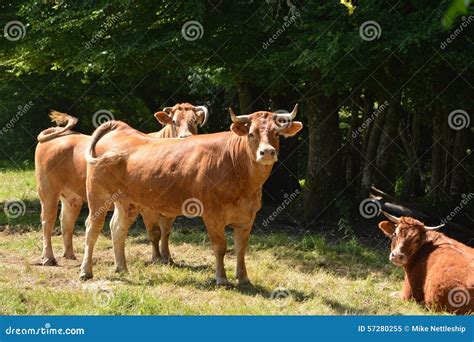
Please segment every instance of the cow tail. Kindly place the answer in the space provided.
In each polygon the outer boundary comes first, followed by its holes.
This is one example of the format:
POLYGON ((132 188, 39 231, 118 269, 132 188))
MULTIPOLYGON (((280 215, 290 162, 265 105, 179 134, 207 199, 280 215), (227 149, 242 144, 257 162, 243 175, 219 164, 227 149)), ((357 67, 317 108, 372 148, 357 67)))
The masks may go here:
POLYGON ((106 134, 112 131, 117 128, 117 121, 108 121, 97 128, 92 135, 91 140, 87 149, 85 158, 88 163, 93 165, 100 166, 117 164, 121 161, 126 157, 126 153, 115 150, 117 149, 112 149, 97 157, 95 151, 95 147, 98 141, 106 134))
POLYGON ((65 134, 70 132, 73 127, 77 124, 78 120, 77 118, 69 115, 65 113, 58 112, 52 109, 49 116, 53 122, 57 124, 57 127, 52 127, 42 131, 37 137, 37 139, 40 143, 48 141, 65 134), (64 127, 60 127, 59 126, 65 125, 64 127))

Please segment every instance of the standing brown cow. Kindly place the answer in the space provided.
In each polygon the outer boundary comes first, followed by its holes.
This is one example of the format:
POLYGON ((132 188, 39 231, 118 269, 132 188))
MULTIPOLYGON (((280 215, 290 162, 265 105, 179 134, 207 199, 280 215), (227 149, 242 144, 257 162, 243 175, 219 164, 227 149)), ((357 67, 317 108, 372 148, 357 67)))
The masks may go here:
POLYGON ((438 232, 433 231, 443 226, 428 227, 418 220, 408 217, 396 217, 384 212, 383 213, 390 221, 379 222, 379 228, 392 240, 389 260, 396 265, 404 268, 405 277, 402 291, 400 295, 403 300, 415 299, 418 303, 423 303, 433 310, 438 311, 445 310, 453 313, 462 314, 474 312, 474 249, 469 247, 438 232))
MULTIPOLYGON (((41 220, 43 231, 43 265, 48 266, 56 265, 51 242, 52 233, 56 219, 58 202, 61 201, 61 209, 60 220, 64 246, 63 256, 67 259, 75 259, 72 242, 75 223, 78 217, 83 203, 86 199, 86 169, 85 152, 90 140, 91 136, 78 133, 70 130, 77 124, 78 119, 66 114, 52 111, 50 115, 51 119, 59 125, 66 125, 62 127, 52 127, 41 132, 38 136, 38 143, 35 153, 35 169, 37 188, 41 204, 41 220)), ((165 126, 159 132, 151 133, 148 135, 155 138, 185 137, 197 133, 197 125, 205 125, 208 115, 207 107, 183 103, 171 107, 167 107, 162 111, 155 113, 155 118, 165 126)), ((153 245, 153 262, 160 258, 157 246, 153 245)), ((148 222, 147 229, 154 223, 148 222)))
MULTIPOLYGON (((92 278, 92 261, 93 249, 104 223, 105 215, 101 210, 115 193, 119 195, 114 198, 115 213, 111 225, 117 271, 126 271, 124 246, 128 229, 135 219, 139 209, 145 219, 158 212, 171 223, 176 216, 188 213, 203 217, 216 259, 216 280, 218 285, 228 285, 224 264, 224 257, 227 247, 224 232, 226 225, 234 228, 234 241, 237 258, 237 277, 240 284, 249 283, 244 259, 250 233, 257 211, 261 208, 262 188, 277 158, 280 135, 287 137, 293 136, 301 130, 303 124, 292 121, 297 111, 296 105, 292 113, 282 114, 263 111, 247 115, 237 116, 231 111, 232 124, 231 131, 190 137, 183 140, 168 139, 153 140, 122 122, 109 122, 102 125, 94 132, 86 158, 88 162, 87 181, 87 197, 90 210, 86 225, 86 240, 84 256, 79 277, 84 280, 92 278)), ((162 238, 169 235, 172 226, 166 225, 161 230, 162 238)))

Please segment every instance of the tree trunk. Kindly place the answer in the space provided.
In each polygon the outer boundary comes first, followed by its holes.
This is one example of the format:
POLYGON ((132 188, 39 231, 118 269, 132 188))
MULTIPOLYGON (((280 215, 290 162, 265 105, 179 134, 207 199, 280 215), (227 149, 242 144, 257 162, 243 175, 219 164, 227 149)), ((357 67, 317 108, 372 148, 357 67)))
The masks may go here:
POLYGON ((360 198, 367 198, 369 194, 373 181, 374 164, 376 160, 377 149, 381 134, 385 115, 383 111, 375 115, 373 111, 370 113, 368 113, 367 120, 371 119, 372 121, 371 129, 369 130, 368 135, 366 141, 366 146, 364 152, 365 155, 362 173, 361 182, 361 191, 360 198))
POLYGON ((344 177, 341 168, 341 156, 342 152, 339 125, 339 119, 337 103, 335 97, 327 97, 320 94, 309 97, 308 102, 308 115, 309 143, 308 162, 304 193, 304 218, 307 220, 315 219, 334 214, 334 203, 344 185, 344 177))
POLYGON ((452 174, 449 194, 453 196, 458 196, 466 192, 465 184, 467 179, 466 174, 466 169, 461 165, 466 157, 467 147, 467 129, 463 129, 456 131, 455 136, 453 152, 453 161, 452 174))
POLYGON ((375 178, 374 182, 378 188, 388 193, 394 193, 396 178, 395 147, 393 140, 396 136, 398 124, 400 119, 399 112, 400 97, 398 96, 395 98, 391 98, 390 100, 379 103, 377 110, 378 115, 386 115, 381 133, 380 140, 377 149, 375 178))
MULTIPOLYGON (((287 139, 280 136, 280 148, 278 160, 273 167, 271 175, 264 185, 263 197, 266 202, 271 202, 275 204, 281 204, 290 194, 301 191, 301 187, 299 183, 299 152, 300 142, 298 135, 295 137, 287 139)), ((276 111, 284 108, 289 111, 291 111, 294 105, 288 98, 278 95, 272 96, 272 106, 271 110, 276 111)), ((301 112, 299 112, 297 117, 301 117, 301 112)))
POLYGON ((433 112, 432 129, 433 127, 432 134, 433 144, 431 154, 431 168, 430 191, 430 195, 432 198, 434 204, 438 203, 442 197, 442 184, 444 176, 444 162, 443 164, 444 151, 442 147, 443 133, 442 135, 443 129, 442 115, 440 109, 435 109, 433 112))

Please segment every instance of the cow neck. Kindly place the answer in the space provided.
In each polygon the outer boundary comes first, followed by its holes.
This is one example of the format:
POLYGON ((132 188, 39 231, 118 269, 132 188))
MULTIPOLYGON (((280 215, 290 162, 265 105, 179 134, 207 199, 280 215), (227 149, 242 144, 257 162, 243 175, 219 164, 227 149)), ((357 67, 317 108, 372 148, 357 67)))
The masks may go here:
POLYGON ((225 151, 229 154, 229 158, 231 159, 235 176, 241 179, 248 179, 249 187, 253 192, 255 189, 260 188, 269 176, 272 169, 272 165, 262 165, 256 162, 252 156, 252 152, 248 146, 247 136, 238 136, 232 132, 231 138, 228 141, 225 151))
POLYGON ((465 247, 464 245, 459 242, 448 237, 443 234, 438 232, 430 231, 431 232, 427 232, 428 241, 436 248, 449 248, 454 250, 466 257, 469 258, 473 258, 473 256, 469 254, 459 246, 465 247))
POLYGON ((427 254, 431 253, 438 248, 449 248, 456 251, 467 258, 473 258, 464 251, 456 246, 458 242, 447 237, 439 232, 429 231, 426 233, 427 237, 424 244, 419 247, 417 251, 413 254, 408 263, 404 265, 405 271, 412 268, 413 266, 423 254, 427 254))
POLYGON ((173 133, 172 128, 170 124, 166 124, 160 131, 159 130, 156 137, 161 138, 173 138, 173 133))

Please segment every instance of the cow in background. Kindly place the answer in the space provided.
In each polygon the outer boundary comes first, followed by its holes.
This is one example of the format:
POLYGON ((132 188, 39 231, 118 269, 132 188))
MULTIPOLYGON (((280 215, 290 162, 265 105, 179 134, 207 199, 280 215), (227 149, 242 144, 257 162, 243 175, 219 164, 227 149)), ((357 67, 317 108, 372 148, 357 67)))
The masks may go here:
POLYGON ((405 300, 415 299, 418 303, 423 303, 433 311, 446 311, 458 314, 466 314, 474 311, 474 249, 435 231, 444 225, 433 227, 425 226, 422 222, 410 217, 396 217, 384 212, 381 212, 390 220, 379 223, 379 228, 392 240, 391 245, 390 261, 396 265, 404 268, 404 279, 403 288, 400 297, 405 300))
MULTIPOLYGON (((35 170, 37 189, 41 204, 41 221, 43 232, 43 266, 53 266, 57 264, 52 247, 51 238, 57 215, 58 202, 61 201, 60 221, 63 239, 64 249, 63 257, 67 259, 75 259, 72 241, 75 223, 79 215, 83 203, 86 199, 86 173, 87 165, 84 157, 86 148, 90 141, 91 136, 72 131, 79 119, 56 111, 51 111, 50 118, 58 125, 66 125, 62 127, 51 127, 41 132, 38 136, 38 143, 35 153, 35 170)), ((208 117, 208 109, 203 106, 194 106, 188 103, 184 103, 170 107, 166 107, 162 111, 155 113, 155 118, 165 126, 158 132, 150 133, 150 137, 161 138, 185 137, 197 133, 197 126, 205 124, 208 117)), ((153 261, 157 261, 160 257, 156 246, 153 246, 153 261)), ((148 222, 147 229, 151 226, 154 222, 148 222)))

